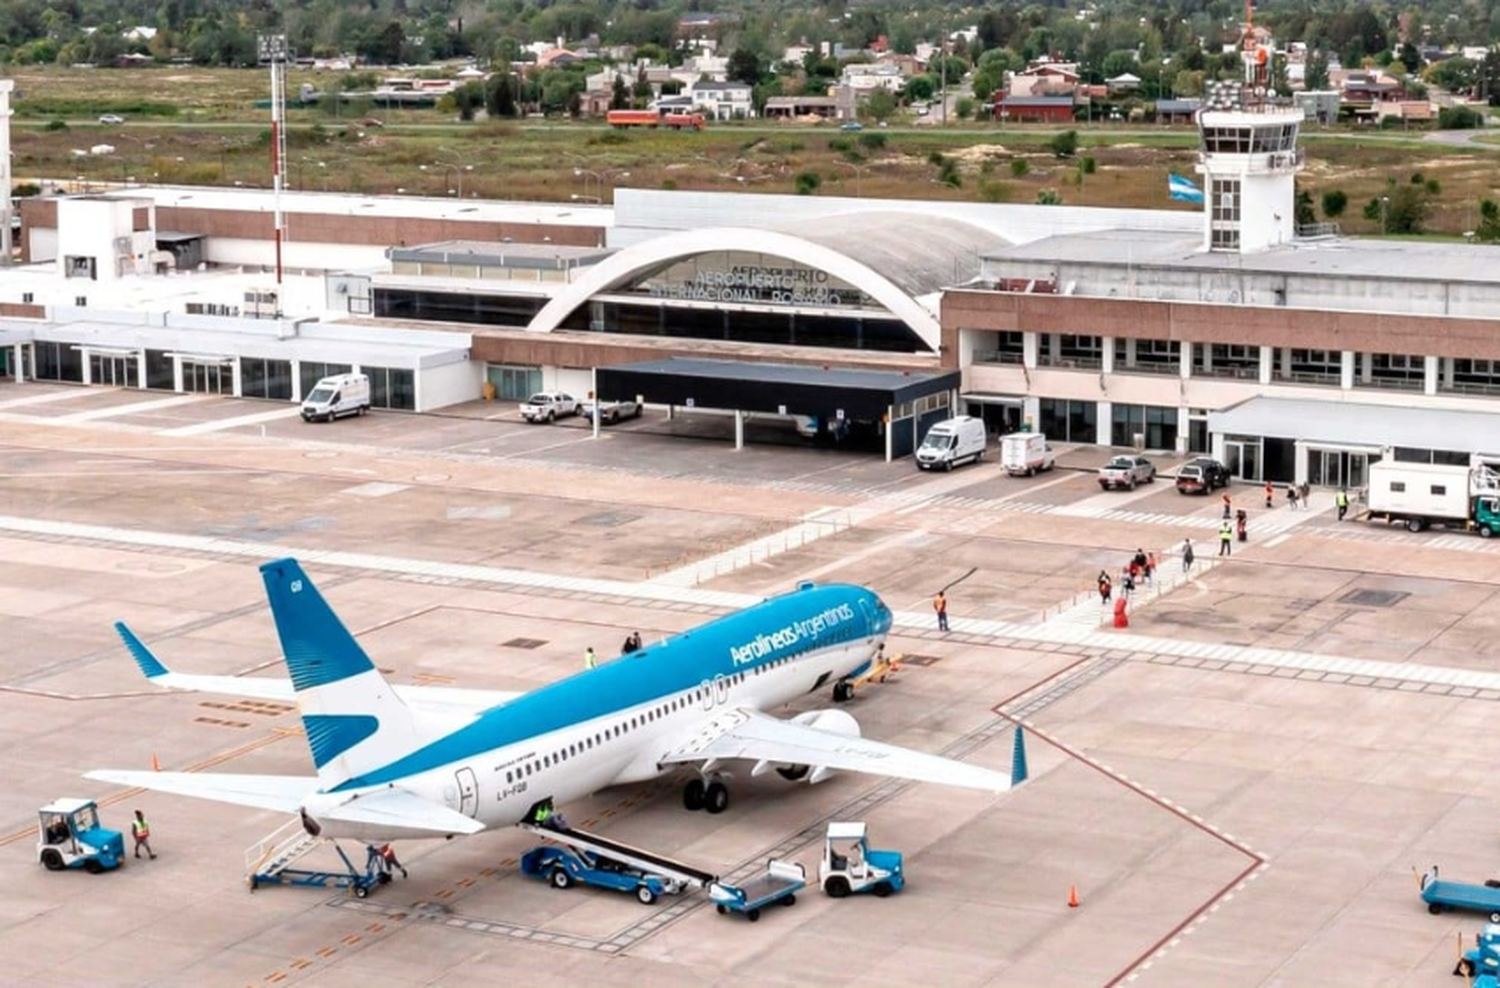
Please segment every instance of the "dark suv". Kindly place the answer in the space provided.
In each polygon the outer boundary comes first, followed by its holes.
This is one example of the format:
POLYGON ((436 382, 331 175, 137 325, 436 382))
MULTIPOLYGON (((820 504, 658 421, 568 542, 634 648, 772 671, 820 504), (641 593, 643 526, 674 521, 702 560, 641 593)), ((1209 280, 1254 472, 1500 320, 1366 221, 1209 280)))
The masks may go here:
POLYGON ((1180 494, 1209 494, 1216 488, 1227 487, 1230 478, 1227 466, 1214 459, 1203 456, 1192 460, 1180 467, 1176 476, 1176 488, 1180 494))

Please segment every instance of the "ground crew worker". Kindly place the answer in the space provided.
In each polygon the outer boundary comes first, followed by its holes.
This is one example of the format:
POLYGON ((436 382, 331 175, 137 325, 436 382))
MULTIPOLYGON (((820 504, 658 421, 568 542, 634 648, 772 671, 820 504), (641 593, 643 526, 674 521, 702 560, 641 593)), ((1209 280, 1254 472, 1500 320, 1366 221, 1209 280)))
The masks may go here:
POLYGON ((1223 511, 1223 519, 1227 520, 1231 518, 1232 508, 1232 500, 1229 492, 1225 491, 1221 496, 1223 511))
POLYGON ((1274 492, 1272 483, 1268 479, 1264 485, 1264 491, 1265 505, 1266 509, 1272 509, 1274 506, 1274 492))
POLYGON ((944 593, 941 589, 935 596, 933 601, 933 605, 937 618, 938 630, 946 633, 949 629, 947 613, 947 601, 944 593))
POLYGON ((136 810, 131 826, 134 840, 134 856, 139 860, 143 847, 153 861, 157 857, 149 843, 150 832, 148 823, 140 810, 136 810))
POLYGON ((1097 580, 1098 591, 1101 598, 1101 605, 1106 605, 1110 602, 1112 595, 1112 581, 1107 571, 1101 570, 1097 580))
POLYGON ((596 653, 592 647, 588 647, 585 652, 584 659, 586 669, 591 670, 597 667, 598 662, 596 653))
POLYGON ((403 878, 410 878, 407 869, 398 861, 396 853, 392 844, 386 843, 381 847, 379 852, 387 872, 393 869, 399 870, 402 874, 403 878))
POLYGON ((1336 495, 1337 519, 1340 521, 1344 520, 1348 509, 1348 497, 1346 489, 1341 488, 1336 495))
POLYGON ((1233 528, 1230 521, 1226 518, 1223 522, 1219 531, 1220 545, 1219 556, 1232 556, 1233 528))
POLYGON ((1195 558, 1194 549, 1190 540, 1185 538, 1182 551, 1182 568, 1184 574, 1190 574, 1195 558))

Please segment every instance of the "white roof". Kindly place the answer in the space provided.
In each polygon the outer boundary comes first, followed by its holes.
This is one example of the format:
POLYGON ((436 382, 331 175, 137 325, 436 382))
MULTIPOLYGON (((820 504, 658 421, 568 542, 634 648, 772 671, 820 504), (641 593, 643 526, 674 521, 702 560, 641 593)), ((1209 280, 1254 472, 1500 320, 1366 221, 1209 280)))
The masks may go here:
POLYGON ((862 822, 829 822, 827 836, 830 840, 857 840, 864 839, 866 834, 866 824, 862 822))
POLYGON ((1354 403, 1335 400, 1326 401, 1257 397, 1222 411, 1209 412, 1209 429, 1213 432, 1288 438, 1307 442, 1384 448, 1396 446, 1500 454, 1500 416, 1487 412, 1354 403))
POLYGON ((64 797, 56 799, 52 802, 40 808, 39 812, 48 813, 70 814, 93 804, 94 800, 74 797, 64 797))

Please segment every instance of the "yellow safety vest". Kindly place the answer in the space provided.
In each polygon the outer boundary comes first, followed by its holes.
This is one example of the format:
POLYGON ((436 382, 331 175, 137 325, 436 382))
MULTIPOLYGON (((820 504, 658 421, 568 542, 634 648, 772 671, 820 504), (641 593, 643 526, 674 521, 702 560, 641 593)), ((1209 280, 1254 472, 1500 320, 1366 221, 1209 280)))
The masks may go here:
POLYGON ((132 821, 132 833, 137 840, 144 840, 149 838, 149 824, 143 819, 132 821))

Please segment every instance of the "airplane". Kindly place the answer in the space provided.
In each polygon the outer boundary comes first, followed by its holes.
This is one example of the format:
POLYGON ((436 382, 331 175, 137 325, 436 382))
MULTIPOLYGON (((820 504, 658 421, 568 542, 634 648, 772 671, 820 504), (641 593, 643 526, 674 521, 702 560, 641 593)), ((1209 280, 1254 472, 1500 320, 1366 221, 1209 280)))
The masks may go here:
POLYGON ((814 710, 783 720, 765 713, 801 696, 851 681, 881 655, 893 615, 875 592, 851 584, 809 584, 524 694, 389 684, 296 562, 288 557, 260 567, 290 680, 183 674, 169 669, 121 622, 115 628, 147 679, 163 687, 296 702, 316 770, 315 777, 95 769, 86 778, 294 814, 312 837, 350 837, 369 842, 464 835, 536 820, 539 811, 613 786, 646 781, 693 765, 695 770, 682 789, 684 807, 721 814, 730 804, 725 763, 753 761, 752 777, 776 770, 789 781, 821 782, 837 771, 852 771, 997 792, 1011 788, 1008 774, 860 737, 859 723, 842 709, 814 710))

